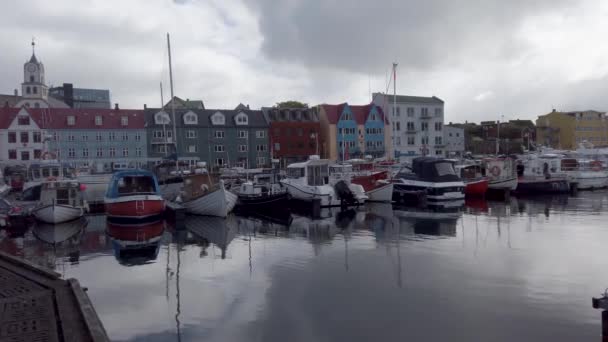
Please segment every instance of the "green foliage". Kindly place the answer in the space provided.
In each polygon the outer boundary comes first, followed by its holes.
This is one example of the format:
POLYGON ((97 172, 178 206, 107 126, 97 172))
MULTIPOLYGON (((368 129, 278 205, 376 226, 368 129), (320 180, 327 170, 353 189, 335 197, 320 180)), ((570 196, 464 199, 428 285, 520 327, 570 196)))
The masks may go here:
POLYGON ((278 102, 276 105, 277 108, 308 108, 308 104, 293 100, 289 100, 291 101, 278 102))

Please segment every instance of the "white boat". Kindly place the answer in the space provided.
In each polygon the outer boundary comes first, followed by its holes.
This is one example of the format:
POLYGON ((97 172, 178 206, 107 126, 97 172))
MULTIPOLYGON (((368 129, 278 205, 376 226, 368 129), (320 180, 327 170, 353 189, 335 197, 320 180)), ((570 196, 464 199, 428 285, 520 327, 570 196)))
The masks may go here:
POLYGON ((23 190, 24 192, 31 188, 38 186, 47 181, 62 180, 72 178, 72 170, 67 166, 55 161, 46 160, 40 163, 29 165, 27 172, 27 179, 23 186, 23 190))
POLYGON ((41 241, 54 245, 62 243, 69 240, 75 240, 79 242, 80 234, 87 225, 87 220, 83 216, 81 219, 57 224, 52 224, 37 222, 33 227, 33 233, 35 237, 41 241))
POLYGON ((76 180, 83 186, 84 190, 83 194, 85 199, 88 203, 103 203, 106 192, 109 184, 112 177, 112 173, 96 173, 94 174, 85 172, 81 172, 76 176, 76 180))
POLYGON ((608 173, 603 165, 601 161, 589 160, 578 160, 574 158, 562 158, 560 163, 561 167, 561 171, 565 173, 570 177, 572 181, 577 183, 577 188, 580 190, 599 189, 608 186, 608 173))
POLYGON ((352 196, 353 204, 363 204, 368 198, 362 186, 357 184, 350 184, 337 182, 332 186, 329 181, 329 161, 320 159, 316 156, 311 156, 309 160, 305 162, 291 164, 287 166, 287 178, 281 181, 293 199, 309 202, 320 199, 322 207, 340 206, 345 199, 352 196))
POLYGON ((32 215, 40 221, 53 224, 61 223, 71 221, 83 216, 88 207, 86 202, 83 198, 80 188, 80 184, 75 181, 64 180, 62 181, 48 181, 43 183, 41 187, 40 201, 32 210, 32 215))
POLYGON ((226 217, 233 210, 237 200, 237 195, 230 192, 225 189, 224 183, 221 179, 218 184, 213 185, 210 180, 210 175, 206 174, 197 174, 184 177, 184 190, 178 198, 177 202, 185 208, 188 213, 199 215, 226 217))
POLYGON ((373 162, 361 160, 349 160, 344 163, 331 165, 329 168, 330 172, 329 181, 330 185, 335 185, 338 181, 343 180, 349 184, 353 184, 362 186, 368 201, 379 202, 392 202, 393 190, 393 184, 388 181, 389 176, 389 172, 385 170, 374 170, 373 162))
POLYGON ((489 180, 488 187, 489 189, 498 190, 508 190, 513 191, 517 188, 518 182, 515 160, 511 158, 488 158, 483 160, 483 166, 486 171, 486 176, 489 180))

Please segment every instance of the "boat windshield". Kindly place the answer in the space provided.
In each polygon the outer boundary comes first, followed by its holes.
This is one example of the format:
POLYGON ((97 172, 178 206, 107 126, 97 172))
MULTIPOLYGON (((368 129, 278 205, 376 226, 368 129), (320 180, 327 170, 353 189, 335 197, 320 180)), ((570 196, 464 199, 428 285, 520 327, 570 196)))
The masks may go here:
POLYGON ((153 178, 149 177, 137 176, 128 176, 120 179, 118 186, 118 193, 121 195, 135 194, 150 193, 155 193, 155 188, 153 178))
POLYGON ((442 163, 435 163, 435 167, 438 176, 452 175, 456 175, 454 168, 452 163, 448 162, 444 162, 442 163))
POLYGON ((304 177, 304 168, 288 168, 287 171, 287 177, 290 178, 299 178, 304 177))

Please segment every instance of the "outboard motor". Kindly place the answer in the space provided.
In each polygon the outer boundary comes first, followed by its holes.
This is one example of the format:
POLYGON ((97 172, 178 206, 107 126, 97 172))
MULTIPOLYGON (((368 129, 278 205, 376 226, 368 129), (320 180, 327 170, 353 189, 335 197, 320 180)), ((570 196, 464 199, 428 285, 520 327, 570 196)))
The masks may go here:
POLYGON ((358 204, 357 203, 357 201, 354 195, 345 181, 341 180, 335 184, 334 189, 338 199, 341 201, 341 206, 358 204))

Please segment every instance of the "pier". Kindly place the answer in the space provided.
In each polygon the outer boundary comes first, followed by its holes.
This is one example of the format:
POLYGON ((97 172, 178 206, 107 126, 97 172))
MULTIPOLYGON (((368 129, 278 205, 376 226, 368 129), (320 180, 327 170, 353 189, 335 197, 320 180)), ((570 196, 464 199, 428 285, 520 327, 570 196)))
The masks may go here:
POLYGON ((0 251, 0 296, 1 308, 0 341, 91 341, 96 342, 109 341, 107 334, 92 305, 85 291, 76 279, 60 280, 60 275, 4 253, 0 251))

